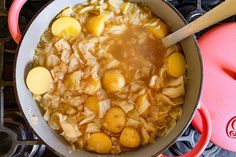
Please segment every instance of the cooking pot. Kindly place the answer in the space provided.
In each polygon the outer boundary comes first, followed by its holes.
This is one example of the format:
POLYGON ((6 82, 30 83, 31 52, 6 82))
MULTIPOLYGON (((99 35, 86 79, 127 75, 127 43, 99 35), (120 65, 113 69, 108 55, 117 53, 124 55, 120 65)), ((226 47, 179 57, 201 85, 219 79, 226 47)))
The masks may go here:
MULTIPOLYGON (((40 37, 47 28, 54 17, 63 9, 69 6, 73 6, 84 1, 82 0, 54 0, 46 4, 44 8, 40 10, 30 23, 23 36, 21 35, 18 24, 19 13, 22 7, 27 0, 14 0, 9 11, 9 29, 12 36, 18 45, 18 53, 15 64, 15 79, 16 85, 15 87, 18 99, 19 106, 27 121, 39 138, 50 148, 61 156, 70 157, 77 157, 113 156, 115 155, 100 155, 82 150, 71 151, 71 147, 67 141, 61 136, 48 126, 46 122, 43 118, 39 107, 33 98, 31 93, 27 88, 25 81, 25 77, 29 69, 29 65, 33 62, 33 58, 37 44, 40 39, 40 37)), ((195 39, 193 36, 184 40, 180 43, 184 51, 184 53, 188 66, 187 73, 186 94, 183 109, 183 114, 177 122, 176 127, 167 135, 157 139, 156 143, 145 146, 128 152, 122 153, 117 156, 126 157, 146 157, 155 156, 160 154, 174 143, 182 134, 192 121, 195 112, 199 112, 202 118, 203 128, 202 134, 200 140, 194 149, 183 156, 187 156, 191 157, 196 156, 200 156, 201 153, 205 148, 210 138, 211 132, 211 123, 209 114, 204 106, 199 104, 199 100, 201 93, 203 77, 203 73, 202 62, 199 48, 195 39)), ((151 10, 167 23, 171 31, 175 31, 185 25, 186 23, 184 19, 176 9, 171 6, 168 2, 161 0, 134 0, 134 2, 142 2, 149 6, 151 10)))

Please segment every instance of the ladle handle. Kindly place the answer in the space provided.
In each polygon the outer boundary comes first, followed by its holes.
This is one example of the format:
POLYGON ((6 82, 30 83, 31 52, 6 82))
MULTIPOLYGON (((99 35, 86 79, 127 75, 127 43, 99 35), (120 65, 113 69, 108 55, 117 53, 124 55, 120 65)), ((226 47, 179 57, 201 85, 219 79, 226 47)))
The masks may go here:
POLYGON ((206 28, 223 20, 227 18, 236 14, 236 0, 226 0, 214 8, 192 22, 188 24, 182 28, 171 34, 163 38, 162 41, 165 46, 168 47, 200 31, 206 28))

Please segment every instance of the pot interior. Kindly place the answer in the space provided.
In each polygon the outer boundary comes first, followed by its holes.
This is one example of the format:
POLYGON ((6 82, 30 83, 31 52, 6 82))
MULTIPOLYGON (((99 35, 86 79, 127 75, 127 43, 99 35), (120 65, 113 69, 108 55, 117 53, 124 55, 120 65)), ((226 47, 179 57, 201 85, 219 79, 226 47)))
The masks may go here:
MULTIPOLYGON (((19 102, 23 112, 28 122, 39 137, 50 147, 57 151, 60 155, 68 157, 87 156, 85 157, 106 156, 114 156, 112 155, 99 155, 81 150, 71 151, 71 146, 59 135, 47 125, 41 114, 40 109, 27 88, 25 82, 25 77, 29 67, 32 62, 36 46, 39 41, 41 36, 48 26, 51 20, 63 9, 68 6, 72 6, 84 1, 82 0, 57 0, 52 2, 44 8, 32 22, 24 36, 19 47, 19 50, 17 58, 15 75, 16 81, 16 88, 19 102), (35 121, 34 115, 37 119, 35 121)), ((160 153, 177 139, 182 133, 192 120, 192 117, 198 104, 198 100, 201 92, 202 76, 201 58, 199 52, 198 47, 193 37, 189 37, 181 42, 188 66, 187 75, 186 95, 183 107, 183 115, 178 121, 176 127, 166 136, 159 138, 156 143, 129 152, 123 153, 119 156, 128 157, 137 157, 152 156, 160 153)), ((153 12, 166 22, 172 32, 185 25, 185 23, 176 11, 170 7, 170 5, 163 1, 159 0, 145 0, 145 4, 151 8, 153 12)), ((143 0, 135 0, 135 2, 140 2, 143 0)))

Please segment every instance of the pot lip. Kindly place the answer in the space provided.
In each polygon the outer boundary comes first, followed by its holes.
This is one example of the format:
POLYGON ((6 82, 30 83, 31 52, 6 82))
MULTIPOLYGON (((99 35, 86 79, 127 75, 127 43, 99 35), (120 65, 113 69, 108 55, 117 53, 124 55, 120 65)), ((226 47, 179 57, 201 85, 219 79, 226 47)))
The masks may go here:
MULTIPOLYGON (((32 23, 39 14, 50 4, 56 0, 50 0, 50 1, 46 3, 43 7, 38 10, 37 12, 32 18, 28 24, 25 30, 22 34, 22 38, 21 38, 19 43, 17 46, 16 53, 17 51, 14 61, 14 70, 13 74, 14 89, 14 93, 16 97, 16 99, 17 105, 21 113, 23 113, 24 120, 25 120, 31 130, 39 139, 42 143, 46 145, 47 148, 52 151, 57 155, 60 156, 64 156, 64 155, 60 153, 52 147, 51 146, 47 144, 47 142, 41 139, 41 138, 31 125, 27 118, 26 118, 24 113, 23 110, 24 110, 22 106, 21 105, 18 95, 16 84, 16 69, 17 59, 19 54, 19 50, 21 46, 21 44, 24 38, 27 31, 32 23)), ((185 131, 189 125, 190 125, 198 107, 201 95, 202 90, 203 76, 203 63, 200 51, 200 48, 197 42, 197 40, 195 36, 193 34, 191 37, 193 40, 196 47, 197 48, 198 58, 200 62, 200 66, 201 72, 200 71, 201 76, 200 81, 200 85, 197 99, 196 104, 190 118, 184 126, 181 132, 168 144, 161 150, 153 155, 152 156, 152 157, 156 157, 158 155, 162 153, 168 148, 174 144, 177 140, 185 131)), ((163 0, 181 19, 185 24, 185 25, 188 24, 188 23, 178 10, 166 0, 163 0)))
MULTIPOLYGON (((198 58, 200 62, 200 66, 201 72, 200 71, 201 76, 200 81, 200 85, 199 89, 198 96, 196 103, 196 104, 190 118, 185 125, 182 130, 168 145, 165 145, 167 146, 152 156, 155 157, 160 154, 162 153, 168 148, 174 144, 177 140, 185 131, 189 125, 190 125, 195 114, 200 101, 201 94, 202 90, 203 78, 203 63, 200 51, 200 48, 197 42, 197 40, 195 36, 196 35, 192 35, 191 37, 194 41, 194 43, 198 51, 197 50, 198 56, 198 58)), ((180 17, 185 24, 189 24, 188 23, 178 10, 166 0, 163 1, 180 17)))
POLYGON ((16 71, 17 59, 19 54, 19 50, 21 46, 21 44, 24 38, 26 33, 30 26, 38 15, 50 4, 56 0, 50 0, 50 1, 46 3, 43 7, 38 10, 29 22, 25 29, 25 30, 22 34, 22 36, 18 45, 17 46, 17 53, 15 57, 14 64, 14 73, 13 77, 14 87, 14 93, 16 97, 16 99, 17 105, 20 111, 23 115, 23 117, 27 124, 31 130, 39 139, 49 150, 56 154, 56 155, 66 157, 60 153, 52 147, 49 145, 48 145, 46 141, 42 140, 42 139, 34 129, 30 123, 30 122, 26 117, 23 111, 24 111, 23 107, 22 107, 18 96, 18 92, 16 84, 16 71))

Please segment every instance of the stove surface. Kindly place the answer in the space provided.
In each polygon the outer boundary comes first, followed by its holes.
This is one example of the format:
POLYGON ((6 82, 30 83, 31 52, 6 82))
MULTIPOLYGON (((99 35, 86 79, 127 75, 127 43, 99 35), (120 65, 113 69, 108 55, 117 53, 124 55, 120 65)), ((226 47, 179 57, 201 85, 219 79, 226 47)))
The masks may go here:
MULTIPOLYGON (((13 66, 16 55, 16 50, 17 46, 12 39, 9 33, 7 23, 7 12, 11 4, 12 0, 0 0, 0 76, 1 74, 0 83, 0 156, 27 157, 57 157, 57 155, 49 150, 32 132, 26 123, 23 116, 20 112, 17 105, 14 90, 13 74, 14 68, 13 66)), ((222 0, 166 0, 176 7, 185 18, 189 22, 195 19, 222 2, 222 0)), ((191 125, 173 146, 168 149, 164 154, 171 155, 180 155, 192 149, 196 144, 200 135, 191 125)), ((20 30, 23 32, 30 21, 38 10, 50 0, 28 0, 23 9, 20 15, 20 30)), ((215 145, 210 142, 206 150, 202 153, 201 157, 219 157, 223 156, 232 157, 236 157, 236 153, 225 150, 215 145)), ((215 26, 225 22, 236 21, 236 16, 225 20, 215 25, 215 26)), ((212 28, 211 27, 195 35, 198 37, 206 31, 212 28)))

